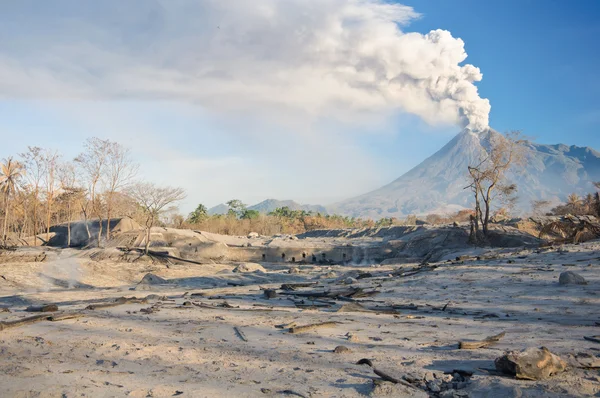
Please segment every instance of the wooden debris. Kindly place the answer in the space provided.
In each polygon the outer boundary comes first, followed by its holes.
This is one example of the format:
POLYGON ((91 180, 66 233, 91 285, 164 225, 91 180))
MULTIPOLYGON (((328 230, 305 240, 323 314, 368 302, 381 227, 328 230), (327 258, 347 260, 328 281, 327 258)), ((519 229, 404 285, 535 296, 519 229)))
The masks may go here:
POLYGON ((248 340, 246 336, 242 330, 236 326, 236 327, 233 328, 236 333, 240 339, 244 341, 244 342, 248 342, 248 340))
POLYGON ((291 323, 276 325, 275 326, 276 328, 283 329, 289 329, 294 327, 298 325, 297 324, 296 322, 291 322, 291 323))
POLYGON ((60 321, 70 319, 79 318, 85 315, 82 313, 56 313, 51 315, 45 314, 41 314, 19 319, 17 320, 0 322, 0 331, 7 329, 12 328, 28 325, 47 320, 48 321, 60 321))
POLYGON ((44 304, 46 305, 36 306, 31 306, 27 307, 25 311, 28 312, 54 312, 58 311, 58 306, 55 304, 44 304))
POLYGON ((293 291, 299 288, 308 287, 314 286, 317 282, 308 282, 306 283, 290 283, 282 284, 280 288, 282 290, 289 291, 293 291))
POLYGON ((147 303, 147 300, 144 298, 139 299, 135 297, 128 298, 124 297, 119 297, 115 301, 88 305, 85 309, 88 310, 94 310, 114 307, 127 304, 134 304, 147 303))
POLYGON ((71 319, 76 319, 84 316, 86 315, 80 312, 71 312, 69 313, 58 313, 47 316, 47 320, 53 322, 71 319))
POLYGON ((371 360, 364 358, 357 362, 358 365, 366 364, 370 366, 375 374, 382 378, 383 380, 391 382, 395 384, 400 384, 410 388, 420 390, 420 389, 411 384, 404 380, 399 379, 391 376, 384 372, 374 367, 374 366, 371 360))
POLYGON ((459 341, 459 349, 476 349, 486 347, 495 343, 501 340, 505 335, 505 331, 496 335, 488 337, 486 339, 479 341, 459 341))
POLYGON ((11 328, 18 327, 35 323, 48 319, 48 315, 44 314, 39 314, 41 315, 36 315, 24 318, 17 320, 0 322, 0 331, 11 328))
POLYGON ((330 327, 334 327, 341 322, 322 322, 324 323, 319 323, 306 325, 302 326, 296 326, 289 328, 288 332, 294 334, 301 333, 309 331, 320 328, 330 327))

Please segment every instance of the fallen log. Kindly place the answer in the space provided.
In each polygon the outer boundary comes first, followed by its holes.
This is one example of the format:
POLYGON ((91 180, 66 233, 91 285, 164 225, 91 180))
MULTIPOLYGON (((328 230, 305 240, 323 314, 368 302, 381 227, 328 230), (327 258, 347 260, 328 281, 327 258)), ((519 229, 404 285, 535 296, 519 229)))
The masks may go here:
POLYGON ((248 340, 246 336, 243 331, 239 328, 237 327, 235 327, 233 328, 236 333, 240 339, 244 341, 244 342, 248 342, 248 340))
POLYGON ((341 323, 339 322, 322 322, 324 323, 308 324, 310 325, 298 326, 290 327, 288 330, 289 333, 294 334, 306 332, 316 329, 321 328, 329 327, 333 327, 341 323))
POLYGON ((48 315, 44 314, 35 315, 17 320, 0 322, 0 331, 5 330, 11 328, 23 326, 28 325, 39 322, 48 318, 48 315))
POLYGON ((48 321, 52 321, 53 322, 71 319, 76 319, 85 316, 85 314, 78 312, 74 313, 60 313, 49 315, 47 318, 48 321))
POLYGON ((58 306, 55 304, 44 304, 46 305, 36 306, 30 306, 25 309, 26 312, 54 312, 58 311, 58 306))
POLYGON ((501 340, 505 336, 505 332, 492 336, 486 338, 486 339, 479 341, 459 341, 459 349, 474 349, 483 348, 493 344, 501 340))
POLYGON ((116 299, 116 300, 112 302, 108 302, 93 304, 88 305, 85 309, 88 310, 94 310, 114 307, 127 304, 145 304, 149 301, 145 298, 139 299, 135 297, 128 298, 124 297, 121 297, 116 299))
POLYGON ((86 315, 78 312, 76 313, 66 313, 44 314, 40 314, 16 320, 0 322, 0 331, 4 330, 28 325, 43 321, 52 321, 52 322, 65 320, 78 318, 86 315))
POLYGON ((281 290, 292 291, 297 289, 298 288, 309 287, 313 286, 317 284, 317 282, 308 282, 304 283, 286 283, 281 285, 280 288, 281 290))
POLYGON ((391 382, 395 384, 400 384, 410 388, 420 390, 419 388, 411 384, 404 380, 393 377, 382 371, 374 367, 374 366, 371 360, 364 358, 357 362, 358 365, 366 364, 371 367, 374 373, 382 379, 386 381, 391 382))

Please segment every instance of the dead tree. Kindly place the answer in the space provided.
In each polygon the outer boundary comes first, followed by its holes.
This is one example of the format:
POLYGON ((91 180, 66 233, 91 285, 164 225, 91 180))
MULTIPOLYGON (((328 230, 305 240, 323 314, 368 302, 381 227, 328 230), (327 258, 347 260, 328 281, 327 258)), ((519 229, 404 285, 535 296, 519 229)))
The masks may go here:
POLYGON ((169 205, 184 199, 186 195, 182 188, 178 188, 166 187, 162 188, 150 183, 135 183, 128 190, 128 194, 137 202, 144 214, 145 220, 146 237, 145 242, 145 253, 148 254, 150 243, 151 228, 158 219, 162 211, 169 205))
POLYGON ((129 149, 115 142, 109 142, 108 146, 107 163, 107 170, 106 175, 107 179, 106 190, 106 206, 107 222, 106 239, 110 240, 110 225, 114 203, 115 194, 128 186, 137 173, 138 165, 133 162, 129 149))
POLYGON ((88 139, 84 145, 84 152, 79 155, 75 160, 81 167, 83 171, 83 176, 87 186, 89 202, 93 215, 98 218, 99 225, 99 229, 97 237, 97 243, 99 248, 101 246, 103 205, 99 191, 101 183, 106 175, 106 169, 108 161, 108 154, 110 147, 110 141, 93 137, 88 139))
POLYGON ((477 244, 485 243, 488 239, 490 218, 492 208, 498 200, 509 202, 514 201, 517 187, 507 181, 507 173, 514 165, 523 165, 526 160, 526 150, 525 141, 520 138, 520 132, 511 132, 504 135, 490 132, 490 147, 482 152, 481 158, 477 164, 468 166, 468 170, 470 178, 470 184, 464 189, 471 189, 474 195, 475 203, 475 212, 471 221, 472 230, 470 238, 470 242, 477 244))

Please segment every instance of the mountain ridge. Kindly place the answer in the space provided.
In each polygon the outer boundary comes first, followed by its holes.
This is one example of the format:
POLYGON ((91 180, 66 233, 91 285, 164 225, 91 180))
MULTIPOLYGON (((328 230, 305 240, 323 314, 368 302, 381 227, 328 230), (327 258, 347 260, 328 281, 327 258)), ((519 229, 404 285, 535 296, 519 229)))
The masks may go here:
MULTIPOLYGON (((334 204, 329 208, 334 212, 349 216, 366 218, 401 217, 411 214, 444 213, 472 207, 473 199, 470 190, 464 188, 469 184, 467 167, 476 163, 483 151, 489 149, 491 136, 498 133, 491 129, 482 133, 475 133, 465 130, 457 135, 439 150, 419 164, 392 182, 376 190, 334 204)), ((509 172, 508 179, 517 184, 519 197, 516 203, 517 212, 523 213, 529 210, 532 200, 549 200, 554 202, 563 201, 570 192, 582 194, 589 192, 592 188, 592 182, 600 180, 600 152, 590 147, 569 146, 564 144, 539 144, 527 141, 525 145, 528 147, 528 161, 520 172, 509 172)))

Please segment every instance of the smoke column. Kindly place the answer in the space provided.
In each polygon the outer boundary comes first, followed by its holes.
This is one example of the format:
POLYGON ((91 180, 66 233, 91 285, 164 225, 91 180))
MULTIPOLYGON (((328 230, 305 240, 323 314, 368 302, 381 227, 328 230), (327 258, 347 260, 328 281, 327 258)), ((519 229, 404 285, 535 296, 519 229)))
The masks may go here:
POLYGON ((138 1, 104 0, 71 7, 65 16, 59 7, 37 3, 33 14, 26 1, 0 7, 2 18, 19 17, 23 32, 5 31, 0 22, 0 36, 19 37, 19 52, 12 51, 10 40, 0 44, 0 73, 7 78, 0 80, 0 96, 162 100, 182 101, 197 104, 210 111, 225 112, 240 109, 275 116, 282 109, 318 118, 324 116, 349 117, 362 112, 386 113, 400 111, 417 115, 430 124, 455 124, 476 131, 488 128, 489 100, 480 98, 475 83, 483 78, 478 67, 463 63, 467 57, 463 41, 444 30, 435 30, 425 34, 405 32, 411 21, 421 16, 410 7, 378 0, 176 0, 156 0, 138 1))

